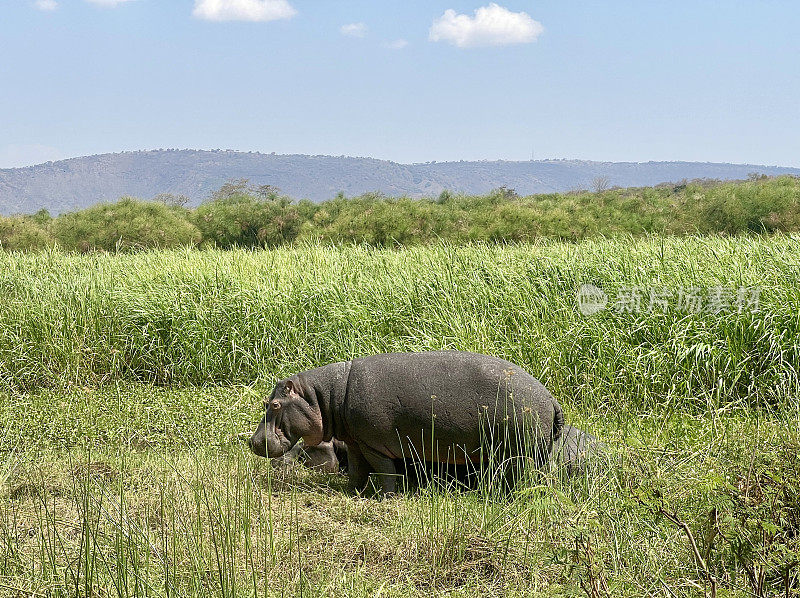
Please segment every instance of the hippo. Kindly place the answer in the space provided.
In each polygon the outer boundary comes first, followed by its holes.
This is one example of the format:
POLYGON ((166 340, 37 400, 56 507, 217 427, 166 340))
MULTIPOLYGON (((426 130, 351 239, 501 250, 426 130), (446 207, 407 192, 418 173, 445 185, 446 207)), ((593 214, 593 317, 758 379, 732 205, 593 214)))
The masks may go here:
POLYGON ((607 446, 592 435, 570 425, 565 425, 559 438, 553 443, 551 451, 551 463, 557 468, 565 470, 569 476, 582 470, 589 462, 594 461, 607 455, 607 446))
MULTIPOLYGON (((296 464, 300 464, 315 471, 330 474, 346 473, 348 465, 346 444, 334 438, 329 442, 322 441, 318 446, 305 446, 302 440, 297 443, 286 453, 278 459, 279 464, 290 466, 296 464)), ((425 486, 435 477, 442 477, 456 481, 465 486, 470 484, 475 473, 474 468, 468 469, 466 465, 421 463, 417 460, 410 458, 404 459, 394 459, 395 469, 402 477, 407 488, 411 489, 425 486)))
POLYGON ((303 442, 299 442, 280 458, 283 464, 300 463, 309 468, 323 473, 334 474, 347 469, 347 446, 342 442, 334 438, 329 441, 324 441, 315 446, 306 446, 303 442))
MULTIPOLYGON (((556 471, 563 471, 569 476, 577 474, 592 464, 602 467, 604 458, 608 455, 607 446, 591 434, 565 423, 560 437, 551 447, 550 462, 556 471)), ((394 459, 396 471, 402 474, 407 488, 423 487, 435 477, 440 477, 458 482, 461 486, 474 488, 479 481, 480 473, 476 467, 470 467, 465 464, 443 464, 421 463, 417 459, 407 458, 405 459, 394 459)), ((301 440, 289 451, 279 459, 284 463, 300 463, 311 469, 325 473, 333 474, 347 471, 347 446, 342 442, 334 438, 329 442, 322 442, 316 446, 305 446, 301 440)))
POLYGON ((335 437, 347 444, 349 481, 353 489, 360 491, 366 487, 371 474, 379 475, 383 494, 395 494, 398 473, 395 460, 413 458, 435 463, 464 464, 502 464, 506 472, 517 471, 528 461, 539 467, 548 461, 553 442, 559 440, 564 423, 561 406, 541 383, 518 365, 496 357, 461 351, 435 351, 431 352, 382 354, 333 363, 291 376, 278 382, 265 403, 265 414, 249 442, 252 451, 262 457, 279 458, 287 452, 302 438, 305 446, 316 446, 335 437))

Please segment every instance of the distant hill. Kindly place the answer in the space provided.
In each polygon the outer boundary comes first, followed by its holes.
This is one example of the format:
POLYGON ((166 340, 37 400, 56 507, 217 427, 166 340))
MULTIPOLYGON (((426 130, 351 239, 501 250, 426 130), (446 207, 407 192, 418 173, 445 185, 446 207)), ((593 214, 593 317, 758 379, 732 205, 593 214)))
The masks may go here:
POLYGON ((685 179, 708 178, 727 180, 746 178, 752 172, 771 175, 800 174, 800 169, 769 166, 682 162, 613 163, 574 160, 445 162, 408 165, 368 158, 267 154, 229 151, 155 150, 108 154, 62 160, 24 168, 0 169, 0 214, 29 213, 45 208, 54 214, 77 210, 104 201, 114 201, 125 194, 147 199, 161 193, 186 194, 195 205, 228 180, 246 178, 252 183, 274 185, 293 198, 322 201, 342 192, 349 196, 377 190, 387 195, 436 196, 444 189, 479 195, 504 185, 523 195, 592 187, 595 177, 606 177, 609 184, 626 187, 645 186, 685 179))

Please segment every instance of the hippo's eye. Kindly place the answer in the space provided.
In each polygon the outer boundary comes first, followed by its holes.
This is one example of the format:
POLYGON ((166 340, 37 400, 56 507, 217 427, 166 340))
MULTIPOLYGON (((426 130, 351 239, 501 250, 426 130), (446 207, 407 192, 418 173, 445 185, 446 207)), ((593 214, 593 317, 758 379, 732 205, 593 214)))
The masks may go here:
POLYGON ((273 400, 271 403, 271 409, 272 407, 273 411, 277 411, 280 410, 281 406, 281 405, 280 401, 276 400, 273 400))

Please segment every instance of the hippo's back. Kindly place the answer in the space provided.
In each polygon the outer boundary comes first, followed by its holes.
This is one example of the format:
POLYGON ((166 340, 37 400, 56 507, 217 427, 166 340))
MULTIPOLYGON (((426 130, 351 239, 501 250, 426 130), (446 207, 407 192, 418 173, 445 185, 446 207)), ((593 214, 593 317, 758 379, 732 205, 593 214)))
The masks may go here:
POLYGON ((459 393, 458 398, 465 398, 461 393, 468 391, 480 399, 493 398, 501 391, 514 391, 523 393, 527 396, 539 394, 551 399, 550 394, 539 381, 519 366, 506 360, 491 356, 461 351, 434 351, 417 353, 393 353, 374 355, 353 360, 350 372, 350 388, 359 388, 404 394, 412 393, 429 398, 431 394, 443 397, 451 393, 459 393))
POLYGON ((396 353, 376 355, 353 360, 350 370, 346 398, 350 431, 373 439, 383 435, 389 443, 392 436, 408 437, 420 441, 435 428, 437 438, 444 443, 464 444, 476 449, 487 432, 486 424, 495 429, 521 425, 525 421, 533 422, 542 438, 549 440, 557 413, 560 417, 560 408, 553 397, 541 383, 520 367, 508 361, 495 357, 460 351, 436 351, 420 353, 396 353))

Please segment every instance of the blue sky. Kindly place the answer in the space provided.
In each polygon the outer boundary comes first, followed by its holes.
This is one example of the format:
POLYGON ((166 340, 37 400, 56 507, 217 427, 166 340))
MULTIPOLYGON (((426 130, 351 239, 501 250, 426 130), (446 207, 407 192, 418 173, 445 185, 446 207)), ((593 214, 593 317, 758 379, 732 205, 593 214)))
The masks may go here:
POLYGON ((151 148, 216 148, 268 152, 369 156, 406 162, 482 159, 578 158, 617 161, 678 160, 739 162, 800 166, 800 5, 796 0, 708 1, 639 1, 500 0, 492 7, 489 1, 333 0, 3 0, 0 13, 0 168, 80 155, 151 148))

